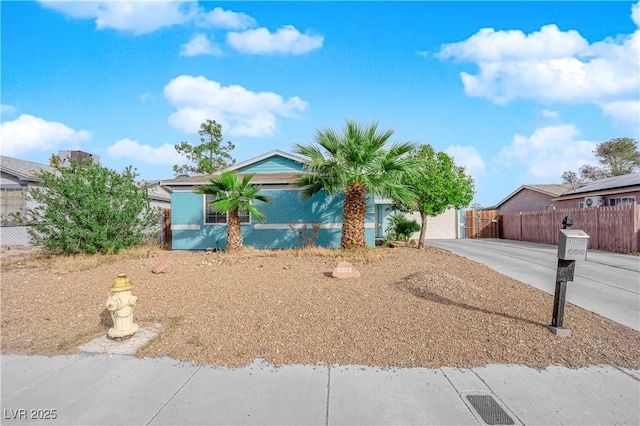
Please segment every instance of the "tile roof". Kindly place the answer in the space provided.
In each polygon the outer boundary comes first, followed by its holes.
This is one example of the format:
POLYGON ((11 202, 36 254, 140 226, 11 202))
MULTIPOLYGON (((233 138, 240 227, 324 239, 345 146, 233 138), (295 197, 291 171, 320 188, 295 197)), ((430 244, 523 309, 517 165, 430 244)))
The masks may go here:
POLYGON ((40 171, 55 172, 54 168, 48 165, 14 158, 0 155, 0 171, 19 177, 22 180, 35 182, 38 180, 36 176, 40 171))
MULTIPOLYGON (((299 172, 290 172, 288 173, 265 173, 255 174, 251 182, 255 184, 283 184, 292 183, 303 174, 299 172)), ((202 175, 171 179, 162 181, 161 184, 165 186, 182 186, 207 184, 210 179, 216 178, 221 174, 217 173, 218 174, 202 175)), ((246 174, 238 174, 239 178, 243 178, 246 174)))
POLYGON ((510 194, 494 206, 492 208, 496 209, 514 196, 522 190, 527 189, 545 194, 550 196, 555 197, 559 196, 568 190, 572 189, 576 185, 570 184, 534 184, 532 185, 523 185, 510 194))

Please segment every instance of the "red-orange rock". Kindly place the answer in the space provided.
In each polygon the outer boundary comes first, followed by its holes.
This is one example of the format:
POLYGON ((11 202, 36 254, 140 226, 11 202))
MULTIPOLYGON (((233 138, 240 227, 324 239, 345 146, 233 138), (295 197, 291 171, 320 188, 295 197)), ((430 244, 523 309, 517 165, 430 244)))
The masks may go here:
POLYGON ((167 260, 162 260, 161 262, 155 265, 152 269, 152 273, 157 273, 155 274, 163 273, 167 273, 171 272, 171 263, 167 260))

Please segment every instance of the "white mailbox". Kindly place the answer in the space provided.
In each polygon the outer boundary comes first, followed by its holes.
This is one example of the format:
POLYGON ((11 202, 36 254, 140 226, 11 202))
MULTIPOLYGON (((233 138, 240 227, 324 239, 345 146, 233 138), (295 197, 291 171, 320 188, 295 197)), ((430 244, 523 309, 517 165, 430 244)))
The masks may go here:
POLYGON ((586 260, 589 239, 590 237, 583 230, 565 229, 560 229, 559 234, 557 258, 567 260, 586 260))

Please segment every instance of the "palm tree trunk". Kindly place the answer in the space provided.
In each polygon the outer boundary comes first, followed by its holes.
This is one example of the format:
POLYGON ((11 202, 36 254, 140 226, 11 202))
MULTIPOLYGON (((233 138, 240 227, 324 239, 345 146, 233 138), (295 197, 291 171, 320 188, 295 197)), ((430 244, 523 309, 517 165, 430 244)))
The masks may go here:
POLYGON ((345 199, 343 207, 343 219, 341 243, 341 247, 345 249, 363 247, 366 245, 365 238, 365 232, 364 221, 366 213, 366 206, 365 197, 366 193, 365 188, 358 184, 352 184, 345 192, 345 199))
POLYGON ((243 242, 240 225, 239 215, 238 208, 229 211, 228 220, 227 248, 229 250, 234 250, 242 248, 243 242))

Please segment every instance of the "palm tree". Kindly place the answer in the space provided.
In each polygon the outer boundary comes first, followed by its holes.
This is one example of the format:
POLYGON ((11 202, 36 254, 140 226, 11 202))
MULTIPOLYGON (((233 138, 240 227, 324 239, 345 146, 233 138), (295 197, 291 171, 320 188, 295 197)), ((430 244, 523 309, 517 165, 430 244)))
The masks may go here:
POLYGON ((215 200, 210 204, 214 211, 224 214, 228 214, 227 245, 228 250, 240 249, 243 245, 243 241, 241 232, 239 214, 240 211, 247 211, 260 221, 264 221, 265 217, 263 212, 251 203, 256 200, 271 204, 269 197, 259 194, 260 186, 251 184, 251 180, 255 174, 247 174, 240 180, 237 172, 223 172, 218 177, 210 179, 209 184, 198 187, 195 192, 201 194, 211 195, 215 200))
POLYGON ((420 173, 419 163, 407 156, 415 146, 410 142, 395 142, 389 147, 385 146, 393 134, 392 128, 379 133, 376 123, 365 126, 348 119, 341 136, 331 129, 320 130, 315 133, 315 144, 305 145, 295 144, 294 151, 306 159, 306 173, 296 182, 302 189, 301 194, 303 199, 308 199, 324 188, 331 195, 339 192, 344 194, 341 248, 353 248, 366 246, 364 221, 366 213, 366 194, 405 200, 409 204, 415 201, 415 197, 410 190, 402 184, 402 177, 406 174, 414 175, 420 173))

